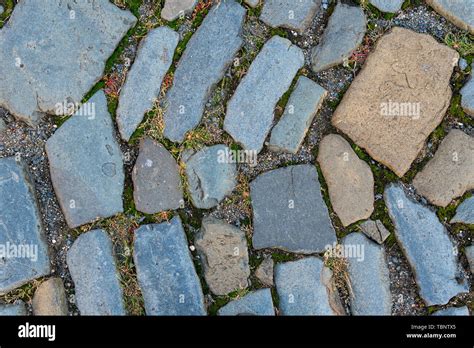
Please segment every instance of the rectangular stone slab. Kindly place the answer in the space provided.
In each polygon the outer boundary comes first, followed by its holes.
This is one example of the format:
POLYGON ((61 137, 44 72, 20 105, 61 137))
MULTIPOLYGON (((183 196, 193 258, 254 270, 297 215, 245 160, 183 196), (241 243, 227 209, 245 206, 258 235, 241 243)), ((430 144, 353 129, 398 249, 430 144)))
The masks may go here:
POLYGON ((294 90, 287 104, 283 115, 272 131, 269 145, 269 149, 276 151, 283 151, 296 154, 299 149, 310 126, 327 93, 327 91, 316 83, 302 75, 298 80, 294 90))
POLYGON ((0 296, 32 280, 50 274, 50 261, 41 219, 41 215, 38 209, 33 186, 26 169, 24 165, 16 161, 14 157, 0 158, 0 281, 0 296))
POLYGON ((134 248, 134 258, 138 280, 143 296, 147 315, 162 315, 166 316, 183 315, 197 316, 206 314, 200 281, 195 270, 184 231, 179 217, 175 217, 168 223, 144 225, 135 231, 134 248))
POLYGON ((164 136, 173 142, 182 142, 187 131, 196 127, 201 120, 205 105, 214 87, 223 77, 226 70, 232 62, 235 55, 242 45, 242 27, 245 16, 245 9, 233 0, 222 0, 220 4, 213 6, 199 28, 189 41, 177 67, 174 77, 173 85, 166 97, 164 121, 165 125, 164 136))
POLYGON ((288 40, 278 36, 273 36, 264 46, 249 68, 248 72, 239 85, 228 105, 224 128, 244 149, 260 152, 264 144, 265 139, 273 123, 275 106, 283 95, 289 88, 298 71, 304 64, 304 56, 302 50, 288 40))
POLYGON ((347 135, 359 146, 365 149, 371 157, 385 165, 401 177, 407 172, 424 145, 426 139, 442 120, 449 105, 451 97, 450 78, 459 56, 456 51, 438 42, 432 37, 426 34, 419 34, 407 29, 396 27, 378 41, 374 51, 370 54, 363 68, 352 83, 332 117, 332 124, 347 135))

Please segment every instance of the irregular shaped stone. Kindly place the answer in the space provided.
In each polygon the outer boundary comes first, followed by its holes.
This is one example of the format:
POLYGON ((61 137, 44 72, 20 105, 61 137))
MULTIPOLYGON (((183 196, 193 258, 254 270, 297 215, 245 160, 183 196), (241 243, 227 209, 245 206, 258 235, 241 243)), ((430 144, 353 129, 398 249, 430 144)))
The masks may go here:
MULTIPOLYGON (((464 111, 469 115, 473 117, 474 117, 474 80, 471 75, 471 77, 468 81, 463 87, 460 91, 461 97, 461 105, 464 111)), ((471 71, 474 71, 474 66, 473 64, 473 70, 471 71)))
POLYGON ((69 250, 67 256, 67 263, 75 288, 76 303, 81 315, 92 315, 96 316, 113 315, 125 315, 122 289, 120 283, 120 277, 117 271, 116 265, 113 253, 113 245, 107 233, 102 230, 93 230, 79 236, 69 250))
POLYGON ((388 231, 380 220, 372 221, 374 220, 368 220, 360 224, 360 228, 363 233, 370 238, 380 244, 383 244, 390 234, 390 232, 388 231))
POLYGON ((198 0, 166 0, 165 5, 161 12, 161 17, 168 21, 173 21, 179 17, 193 12, 194 9, 198 2, 198 0))
POLYGON ((472 245, 465 248, 465 254, 468 260, 468 262, 470 266, 471 273, 474 274, 474 245, 473 247, 472 245))
POLYGON ((384 12, 390 13, 394 13, 398 12, 401 8, 404 2, 404 0, 369 0, 371 4, 381 11, 384 12))
POLYGON ((385 189, 384 196, 386 205, 390 216, 395 226, 395 234, 414 272, 420 295, 428 306, 446 304, 453 297, 460 293, 469 291, 469 287, 464 278, 460 284, 457 279, 462 278, 457 260, 458 251, 456 246, 450 239, 445 228, 439 221, 435 213, 426 207, 409 198, 400 184, 391 184, 385 189))
POLYGON ((370 217, 374 209, 374 181, 372 172, 368 164, 359 158, 345 139, 337 134, 330 134, 323 138, 320 145, 317 159, 320 165, 325 180, 328 186, 331 205, 345 227, 357 221, 370 217))
POLYGON ((473 0, 427 0, 426 2, 436 11, 460 28, 468 31, 472 34, 474 34, 474 18, 473 14, 474 8, 474 4, 473 0))
POLYGON ((26 316, 27 312, 25 304, 23 301, 17 301, 13 304, 0 304, 0 316, 26 316))
POLYGON ((188 182, 188 189, 190 193, 192 202, 195 207, 202 209, 209 209, 217 205, 228 195, 232 192, 236 185, 237 169, 235 163, 231 163, 226 160, 225 154, 231 151, 224 145, 217 145, 204 148, 192 155, 185 161, 186 165, 186 174, 188 182))
POLYGON ((14 157, 0 158, 0 295, 4 295, 10 291, 32 280, 50 274, 50 262, 40 212, 38 208, 32 181, 24 165, 16 161, 14 157))
POLYGON ((274 110, 277 103, 290 86, 297 72, 304 65, 304 56, 302 50, 288 40, 275 35, 265 44, 251 65, 247 73, 238 86, 228 105, 224 125, 224 129, 245 149, 260 152, 266 137, 271 128, 274 117, 274 110))
POLYGON ((260 0, 244 0, 244 2, 248 5, 253 8, 255 8, 260 4, 260 0))
POLYGON ((0 119, 0 134, 4 133, 6 131, 7 127, 7 126, 3 120, 4 119, 0 119))
POLYGON ((49 161, 51 177, 55 192, 69 227, 74 228, 99 218, 104 218, 112 216, 123 211, 122 195, 123 191, 124 179, 122 156, 120 149, 115 139, 112 120, 107 108, 106 98, 103 91, 99 91, 75 114, 64 123, 48 140, 46 144, 46 151, 49 161), (94 111, 89 113, 89 109, 94 111))
POLYGON ((324 251, 325 247, 336 242, 335 232, 330 220, 327 208, 322 198, 320 186, 316 169, 313 165, 295 165, 270 171, 259 175, 250 185, 253 210, 253 222, 254 226, 253 245, 254 249, 277 248, 291 252, 300 253, 315 253, 324 251))
POLYGON ((468 64, 467 60, 463 58, 460 58, 458 63, 459 69, 463 71, 467 69, 469 65, 468 64))
POLYGON ((122 139, 128 141, 143 119, 145 112, 152 109, 155 100, 159 95, 163 80, 173 60, 173 55, 179 40, 179 34, 168 27, 159 27, 149 32, 147 36, 141 41, 138 49, 137 56, 127 76, 127 78, 121 91, 117 112, 117 123, 122 139))
POLYGON ((201 257, 204 271, 204 276, 210 290, 217 295, 225 295, 236 290, 243 289, 248 286, 248 278, 250 275, 249 260, 246 237, 244 232, 232 225, 227 224, 223 221, 208 217, 202 220, 201 232, 196 236, 195 245, 201 257))
POLYGON ((284 112, 282 116, 272 131, 270 141, 268 146, 270 150, 288 152, 296 154, 300 147, 311 124, 324 99, 327 95, 327 91, 316 83, 302 75, 298 80, 295 89, 291 95, 284 112))
POLYGON ((1 16, 4 12, 4 7, 0 5, 0 14, 1 16))
POLYGON ((143 296, 147 315, 206 315, 204 299, 199 278, 196 273, 189 249, 187 240, 179 217, 175 217, 168 223, 144 225, 135 231, 134 238, 134 259, 137 271, 138 280, 143 296))
POLYGON ((282 315, 343 315, 344 311, 341 305, 339 297, 332 278, 332 271, 323 264, 323 261, 315 257, 309 257, 296 261, 280 263, 275 266, 275 283, 279 298, 280 309, 282 315))
POLYGON ((173 142, 181 142, 187 132, 197 126, 201 120, 205 104, 208 100, 214 87, 223 77, 225 72, 232 62, 235 55, 242 45, 242 27, 245 16, 245 9, 233 0, 224 0, 213 6, 196 32, 190 39, 175 71, 173 85, 167 95, 166 110, 164 116, 164 136, 173 142))
POLYGON ((301 32, 309 27, 314 17, 320 8, 321 4, 321 0, 300 0, 296 1, 292 0, 265 0, 265 1, 260 18, 264 23, 272 27, 282 27, 301 32))
POLYGON ((32 303, 34 315, 39 316, 68 316, 68 305, 64 286, 62 280, 59 278, 51 278, 40 285, 35 292, 32 303))
POLYGON ((32 125, 38 122, 42 113, 68 115, 73 113, 75 104, 80 102, 86 93, 101 79, 107 60, 112 54, 122 38, 137 20, 130 12, 121 10, 109 1, 87 1, 65 0, 33 1, 29 0, 17 4, 8 22, 0 32, 0 106, 7 109, 18 118, 32 125))
POLYGON ((469 312, 468 308, 466 306, 462 307, 452 307, 437 311, 432 314, 434 316, 469 316, 469 312))
POLYGON ((459 205, 456 210, 456 215, 451 219, 450 223, 455 223, 474 224, 474 196, 468 198, 459 205))
POLYGON ((429 35, 416 33, 407 29, 395 27, 379 40, 374 51, 368 57, 361 72, 355 78, 332 117, 332 124, 346 134, 359 146, 365 149, 371 157, 387 166, 401 177, 406 173, 424 145, 426 139, 440 123, 450 102, 452 93, 449 82, 453 70, 459 56, 453 49, 439 43, 429 35))
POLYGON ((439 146, 434 156, 414 178, 413 183, 418 193, 427 198, 432 204, 445 207, 455 198, 462 196, 464 193, 474 188, 474 138, 466 134, 462 130, 452 129, 439 146))
POLYGON ((266 288, 267 289, 262 289, 252 292, 237 300, 232 301, 223 307, 219 309, 218 313, 219 315, 228 316, 242 315, 243 316, 247 315, 268 316, 274 316, 275 314, 272 297, 270 289, 266 288))
POLYGON ((274 281, 273 280, 273 276, 274 262, 272 258, 270 257, 265 257, 263 261, 256 270, 255 275, 263 284, 269 286, 273 286, 274 281))
POLYGON ((351 6, 339 3, 332 14, 319 44, 313 49, 311 59, 312 67, 313 71, 318 72, 332 67, 341 64, 345 59, 349 58, 353 51, 361 44, 366 31, 366 18, 362 9, 357 6, 351 6))
POLYGON ((344 238, 342 244, 348 252, 345 256, 346 258, 348 275, 350 283, 351 311, 353 315, 391 315, 392 299, 391 297, 389 272, 383 247, 376 244, 360 233, 351 233, 344 238), (362 250, 363 256, 350 254, 352 250, 358 250, 362 250))
POLYGON ((180 175, 178 165, 176 161, 163 145, 154 141, 150 138, 145 138, 140 141, 140 148, 138 157, 132 173, 132 178, 134 185, 134 201, 137 210, 149 214, 154 214, 162 211, 178 209, 184 202, 180 175))

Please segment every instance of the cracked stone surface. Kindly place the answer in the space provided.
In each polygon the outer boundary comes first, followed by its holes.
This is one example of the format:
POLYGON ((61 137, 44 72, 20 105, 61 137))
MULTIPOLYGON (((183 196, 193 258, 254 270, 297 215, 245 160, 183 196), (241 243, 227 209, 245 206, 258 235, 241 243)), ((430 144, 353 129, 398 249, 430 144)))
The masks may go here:
POLYGON ((474 34, 474 16, 472 15, 474 10, 474 4, 473 0, 426 0, 427 3, 440 14, 445 17, 459 27, 470 32, 472 34, 474 34))
POLYGON ((50 278, 39 286, 35 292, 32 302, 33 311, 36 316, 40 315, 53 316, 68 316, 68 304, 65 289, 61 278, 50 278))
POLYGON ((161 315, 165 316, 176 315, 197 316, 206 314, 203 294, 200 281, 196 272, 188 246, 188 242, 179 217, 175 217, 167 223, 143 225, 134 232, 134 259, 137 271, 138 280, 143 296, 147 315, 161 315))
POLYGON ((52 114, 70 114, 61 106, 70 103, 79 103, 85 95, 102 77, 106 62, 129 29, 135 25, 136 19, 130 12, 121 10, 109 1, 93 1, 57 0, 41 1, 27 0, 17 3, 8 22, 0 31, 0 102, 0 106, 7 109, 18 118, 32 125, 36 124, 43 113, 52 114))
POLYGON ((103 91, 99 91, 75 114, 64 123, 48 140, 46 144, 46 152, 49 160, 51 177, 55 192, 69 227, 74 228, 101 218, 110 217, 123 211, 122 197, 124 181, 124 175, 121 151, 115 139, 112 119, 107 108, 106 98, 103 91))
POLYGON ((202 220, 201 232, 196 236, 195 243, 197 249, 201 256, 206 282, 213 293, 217 295, 225 295, 234 291, 246 288, 249 284, 248 279, 250 275, 249 260, 247 242, 244 232, 238 228, 221 220, 208 217, 202 220))
POLYGON ((165 5, 161 12, 161 17, 168 21, 173 21, 179 17, 193 12, 194 9, 198 2, 198 0, 166 0, 165 5))
POLYGON ((281 118, 272 130, 268 148, 274 151, 282 151, 296 154, 298 151, 315 116, 321 106, 323 101, 327 94, 326 90, 308 78, 303 76, 299 77, 294 90, 291 95, 284 112, 281 118))
POLYGON ((453 297, 461 293, 469 291, 469 286, 460 272, 460 267, 457 261, 458 249, 449 237, 446 229, 439 221, 435 213, 428 208, 416 202, 409 198, 400 184, 390 184, 385 188, 384 196, 389 214, 395 226, 395 235, 401 246, 414 272, 420 295, 428 306, 446 304, 453 297), (462 280, 460 284, 458 278, 462 280))
POLYGON ((69 250, 67 256, 67 262, 75 287, 76 304, 82 315, 102 316, 119 315, 126 315, 123 299, 123 293, 115 261, 112 242, 107 233, 103 230, 94 230, 80 235, 69 250))
POLYGON ((237 300, 231 301, 226 305, 219 309, 218 314, 222 316, 236 316, 234 315, 245 316, 253 315, 262 316, 274 316, 275 314, 271 292, 269 288, 265 288, 267 289, 262 289, 252 292, 237 300))
POLYGON ((50 259, 40 212, 37 203, 33 184, 25 165, 16 161, 14 157, 0 158, 0 244, 1 248, 0 265, 0 294, 2 295, 32 280, 50 274, 50 259), (20 254, 9 252, 13 248, 17 253, 20 246, 26 251, 20 254))
POLYGON ((351 311, 353 315, 391 315, 392 299, 390 288, 390 283, 389 272, 384 249, 381 245, 376 244, 360 233, 352 233, 343 238, 342 244, 347 248, 351 248, 351 250, 361 250, 362 255, 346 255, 350 285, 351 303, 351 311))
POLYGON ((331 134, 324 137, 321 141, 317 159, 329 190, 329 194, 332 206, 345 227, 357 221, 369 218, 374 209, 374 181, 372 172, 369 165, 358 157, 349 144, 344 138, 336 134, 331 134))
POLYGON ((254 249, 277 248, 291 252, 308 254, 323 251, 327 245, 332 245, 336 240, 335 232, 330 220, 327 207, 322 198, 318 176, 316 169, 313 165, 296 165, 270 171, 260 175, 250 184, 254 226, 253 245, 254 249))
POLYGON ((185 160, 186 167, 185 171, 188 182, 188 189, 190 193, 192 202, 195 207, 202 209, 209 209, 217 205, 228 195, 232 192, 237 183, 237 173, 236 164, 228 161, 226 155, 230 152, 229 148, 224 145, 217 145, 204 148, 193 154, 185 160))
POLYGON ((445 207, 455 198, 462 196, 465 192, 474 189, 474 138, 460 130, 452 129, 443 140, 439 146, 434 156, 414 178, 413 184, 419 194, 427 198, 429 202, 435 205, 445 207))
POLYGON ((263 47, 251 65, 247 73, 238 86, 227 107, 227 111, 224 123, 224 128, 232 137, 236 141, 241 144, 244 149, 249 150, 261 151, 265 140, 272 126, 275 106, 283 95, 289 88, 298 71, 304 65, 304 56, 302 50, 288 40, 278 36, 273 36, 263 47))
POLYGON ((378 9, 383 12, 394 13, 398 12, 401 8, 404 2, 404 0, 370 0, 370 3, 378 9))
POLYGON ((340 303, 339 296, 333 282, 332 271, 323 264, 323 261, 315 257, 309 257, 300 260, 277 264, 275 267, 275 282, 280 302, 281 315, 342 315, 344 311, 340 303))
POLYGON ((154 214, 163 211, 178 209, 184 203, 182 186, 179 171, 179 167, 176 161, 163 145, 149 138, 143 138, 140 142, 140 146, 139 155, 136 161, 132 174, 132 178, 134 185, 134 199, 136 210, 149 214, 154 214))
POLYGON ((282 27, 302 32, 310 26, 313 19, 321 6, 321 0, 300 0, 296 1, 292 0, 265 0, 260 18, 263 22, 272 27, 282 27))
POLYGON ((143 119, 145 112, 152 109, 154 104, 155 100, 159 95, 162 83, 165 76, 172 63, 175 50, 179 40, 179 34, 173 30, 167 27, 159 27, 149 32, 145 38, 141 41, 136 58, 129 72, 125 83, 121 91, 120 96, 116 119, 122 139, 128 141, 143 119))
POLYGON ((205 105, 214 87, 223 77, 226 70, 232 62, 234 57, 242 45, 242 27, 246 13, 245 9, 233 0, 222 0, 219 5, 213 6, 199 28, 189 41, 175 71, 173 85, 167 94, 166 109, 164 117, 164 136, 174 142, 182 142, 186 133, 198 125, 201 119, 205 105))
POLYGON ((355 78, 332 117, 332 124, 347 135, 359 146, 365 149, 372 158, 388 167, 401 177, 406 173, 424 145, 426 139, 440 123, 449 105, 452 93, 449 83, 453 69, 457 63, 459 55, 456 51, 438 42, 429 35, 416 33, 410 30, 396 27, 378 41, 375 49, 368 57, 361 72, 355 78))
POLYGON ((380 244, 383 244, 390 234, 390 232, 388 231, 380 220, 372 221, 374 220, 367 220, 359 225, 360 228, 363 233, 370 238, 380 244))
POLYGON ((22 301, 18 301, 13 304, 0 304, 0 316, 23 316, 27 315, 26 304, 22 301))
POLYGON ((366 18, 362 9, 358 6, 351 6, 339 3, 331 16, 322 38, 318 46, 313 49, 311 55, 312 70, 318 72, 332 67, 341 64, 345 59, 349 58, 353 51, 362 43, 366 30, 366 18))

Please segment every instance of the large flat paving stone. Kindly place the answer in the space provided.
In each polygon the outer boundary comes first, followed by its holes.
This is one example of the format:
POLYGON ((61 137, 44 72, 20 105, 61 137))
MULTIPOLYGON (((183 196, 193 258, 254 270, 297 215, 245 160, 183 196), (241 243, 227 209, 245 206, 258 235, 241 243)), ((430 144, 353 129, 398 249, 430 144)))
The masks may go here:
POLYGON ((308 78, 303 76, 299 77, 294 90, 290 97, 282 116, 276 125, 272 130, 268 148, 274 151, 281 151, 296 154, 298 151, 312 122, 322 103, 327 94, 326 90, 308 78))
POLYGON ((452 93, 449 82, 454 66, 456 66, 459 55, 456 51, 438 42, 429 35, 416 33, 407 29, 396 27, 378 41, 375 49, 368 57, 361 72, 356 77, 337 108, 332 118, 333 125, 345 133, 359 146, 365 149, 371 157, 390 168, 400 177, 406 173, 424 145, 426 139, 440 123, 450 103, 452 93))
POLYGON ((188 131, 196 127, 201 120, 205 104, 208 100, 214 87, 223 77, 225 72, 232 62, 235 55, 242 45, 242 27, 245 16, 245 9, 233 0, 223 0, 212 7, 200 27, 189 41, 175 71, 173 85, 167 95, 166 100, 164 119, 164 136, 173 142, 181 142, 188 131))
POLYGON ((366 18, 362 9, 358 6, 351 6, 339 3, 332 14, 319 44, 313 50, 311 54, 312 71, 318 72, 332 67, 341 64, 345 59, 349 58, 353 51, 361 44, 366 31, 366 18))
POLYGON ((270 171, 260 175, 250 184, 253 210, 253 222, 254 226, 253 245, 254 249, 275 248, 297 253, 309 253, 322 252, 327 245, 332 245, 336 240, 335 232, 330 220, 327 207, 322 198, 317 171, 313 165, 296 165, 270 171))
POLYGON ((159 27, 149 32, 147 36, 141 41, 138 49, 137 56, 127 76, 127 78, 121 91, 117 112, 117 123, 122 139, 128 141, 143 119, 145 112, 152 109, 156 98, 159 96, 160 91, 163 80, 173 60, 174 52, 177 46, 179 39, 179 34, 168 27, 159 27))
POLYGON ((279 307, 282 315, 343 315, 344 311, 340 302, 339 296, 333 282, 332 275, 332 271, 323 264, 323 261, 315 257, 309 257, 300 260, 277 264, 275 268, 275 283, 279 298, 279 307))
POLYGON ((206 147, 191 155, 185 161, 186 168, 185 170, 188 183, 188 189, 190 193, 192 202, 195 207, 203 209, 209 209, 217 205, 228 195, 232 192, 237 183, 237 171, 236 164, 226 160, 225 154, 230 152, 229 148, 224 145, 215 145, 210 147, 206 147))
POLYGON ((134 199, 136 210, 149 214, 154 214, 162 211, 178 209, 184 203, 182 185, 178 165, 176 161, 163 145, 149 138, 143 138, 140 142, 139 154, 132 173, 132 178, 134 185, 134 199))
POLYGON ((398 12, 401 8, 404 2, 404 0, 369 0, 371 4, 381 11, 383 12, 394 13, 398 12))
POLYGON ((26 316, 27 314, 26 306, 24 302, 22 301, 18 301, 13 304, 0 304, 0 316, 26 316))
POLYGON ((462 29, 468 31, 472 34, 474 34, 474 0, 427 0, 426 2, 434 9, 443 16, 449 20, 462 29))
POLYGON ((390 283, 389 272, 385 256, 385 252, 383 247, 371 241, 361 233, 351 233, 344 238, 342 243, 345 249, 343 250, 363 250, 363 258, 358 255, 346 255, 347 264, 350 283, 351 311, 353 315, 391 315, 392 299, 390 289, 390 283))
POLYGON ((74 228, 97 219, 109 217, 123 211, 122 197, 124 181, 122 154, 114 135, 114 131, 111 117, 107 109, 106 99, 103 91, 99 91, 75 114, 62 125, 50 138, 46 144, 46 151, 49 161, 51 177, 55 192, 69 227, 74 228), (87 115, 86 109, 95 111, 87 115))
POLYGON ((275 314, 271 292, 269 288, 265 288, 250 293, 239 299, 231 301, 226 305, 218 310, 218 314, 222 316, 233 316, 238 315, 243 316, 247 315, 264 316, 274 316, 275 314))
POLYGON ((384 196, 386 205, 390 216, 395 226, 395 235, 401 246, 413 270, 421 298, 425 301, 428 306, 446 304, 453 297, 461 293, 469 291, 469 287, 464 279, 460 284, 456 278, 462 278, 458 261, 458 249, 449 237, 446 229, 439 221, 435 213, 426 207, 409 198, 400 184, 391 184, 385 188, 384 196))
POLYGON ((464 201, 457 207, 455 216, 451 219, 450 223, 455 223, 474 224, 474 196, 471 196, 464 201))
POLYGON ((314 17, 320 8, 321 6, 321 0, 265 0, 261 15, 260 16, 260 20, 272 27, 283 27, 301 32, 309 27, 314 17))
POLYGON ((249 284, 248 279, 250 275, 249 259, 247 243, 245 233, 238 228, 223 221, 208 217, 203 219, 200 233, 196 236, 195 245, 202 259, 205 280, 212 292, 217 295, 225 295, 236 290, 245 289, 249 284))
POLYGON ((318 155, 317 159, 320 165, 323 175, 328 186, 331 205, 345 227, 357 221, 369 218, 374 209, 374 181, 372 172, 369 165, 358 157, 349 144, 344 138, 336 134, 331 134, 324 137, 320 143, 318 155))
POLYGON ((109 1, 93 1, 57 0, 40 1, 28 0, 17 4, 8 22, 0 32, 0 102, 0 106, 7 109, 18 118, 30 124, 38 123, 42 113, 55 114, 70 114, 69 107, 62 108, 58 106, 70 103, 79 103, 87 92, 101 79, 107 60, 112 54, 122 38, 137 20, 130 12, 121 10, 109 1))
POLYGON ((228 105, 224 124, 224 128, 244 149, 249 150, 261 151, 266 137, 272 126, 275 106, 283 95, 289 88, 295 76, 304 63, 303 51, 288 40, 278 36, 274 36, 265 44, 251 65, 246 75, 241 81, 228 105))
POLYGON ((73 281, 75 286, 75 294, 77 307, 82 315, 104 316, 105 315, 126 315, 123 298, 123 292, 120 283, 120 277, 117 270, 114 255, 112 242, 106 232, 102 230, 95 230, 82 234, 78 237, 68 252, 67 257, 67 264, 73 281))
POLYGON ((439 146, 434 156, 418 174, 414 178, 413 183, 418 193, 424 196, 434 205, 445 207, 455 198, 462 196, 465 192, 474 189, 474 138, 461 131, 453 128, 443 140, 439 146))
POLYGON ((167 316, 176 315, 206 315, 206 311, 200 281, 197 275, 188 247, 188 243, 179 217, 175 217, 168 223, 144 225, 135 231, 134 250, 134 259, 137 271, 138 281, 144 297, 146 315, 163 315, 167 316))
POLYGON ((198 0, 166 0, 165 5, 161 12, 161 17, 168 21, 172 21, 184 15, 191 13, 194 9, 198 2, 198 0))
POLYGON ((0 296, 32 280, 50 274, 50 263, 47 245, 41 219, 41 214, 38 208, 33 185, 26 168, 21 162, 17 162, 14 157, 0 158, 0 296))

